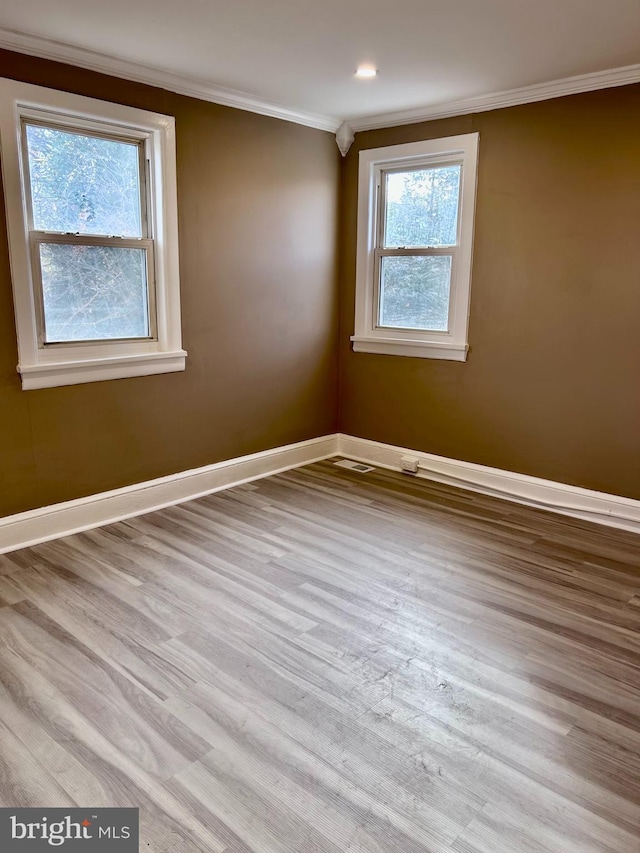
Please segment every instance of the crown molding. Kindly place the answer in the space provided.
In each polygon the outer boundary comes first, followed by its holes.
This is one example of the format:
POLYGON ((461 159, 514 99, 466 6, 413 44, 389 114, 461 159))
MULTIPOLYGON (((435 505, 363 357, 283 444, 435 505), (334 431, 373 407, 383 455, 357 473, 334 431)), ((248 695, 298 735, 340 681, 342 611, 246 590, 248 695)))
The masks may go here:
POLYGON ((354 132, 349 122, 343 121, 336 132, 336 141, 339 149, 343 157, 347 154, 354 140, 354 132))
POLYGON ((110 56, 99 52, 21 32, 0 28, 0 48, 55 61, 168 90, 175 93, 218 104, 291 122, 336 134, 336 141, 343 156, 347 153, 357 132, 487 111, 640 82, 640 64, 586 74, 485 95, 406 110, 388 112, 343 120, 338 118, 297 110, 232 89, 213 85, 203 80, 178 74, 154 67, 110 56))
POLYGON ((175 93, 226 106, 275 118, 334 133, 338 130, 342 120, 332 117, 291 109, 283 105, 264 100, 247 93, 213 85, 203 80, 177 74, 158 68, 114 57, 95 51, 25 33, 0 28, 0 48, 68 64, 132 81, 166 89, 175 93))
POLYGON ((640 63, 629 66, 570 77, 545 83, 522 87, 501 92, 411 109, 348 119, 348 123, 353 132, 410 124, 514 106, 602 89, 621 86, 640 82, 640 63))

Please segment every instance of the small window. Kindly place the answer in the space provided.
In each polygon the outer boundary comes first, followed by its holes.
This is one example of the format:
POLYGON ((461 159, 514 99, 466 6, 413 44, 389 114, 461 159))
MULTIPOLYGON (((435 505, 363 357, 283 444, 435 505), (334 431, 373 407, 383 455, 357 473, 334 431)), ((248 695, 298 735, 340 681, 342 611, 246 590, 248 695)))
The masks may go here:
POLYGON ((44 345, 99 340, 143 339, 155 337, 150 294, 153 248, 147 227, 144 147, 140 141, 105 137, 50 125, 23 121, 23 137, 25 150, 27 202, 32 260, 40 309, 38 313, 40 340, 44 345))
POLYGON ((356 308, 356 329, 352 340, 356 351, 462 360, 466 357, 477 152, 477 133, 464 136, 364 151, 360 155, 356 308))
POLYGON ((173 118, 8 81, 0 81, 0 126, 12 272, 19 345, 19 366, 24 388, 36 388, 184 369, 185 354, 180 345, 180 326, 173 118))

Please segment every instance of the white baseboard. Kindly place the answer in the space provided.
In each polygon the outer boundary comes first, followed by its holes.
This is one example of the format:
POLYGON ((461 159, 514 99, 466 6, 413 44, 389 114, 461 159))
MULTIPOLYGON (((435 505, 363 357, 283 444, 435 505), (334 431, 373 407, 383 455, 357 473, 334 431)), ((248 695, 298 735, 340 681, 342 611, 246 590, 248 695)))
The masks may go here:
POLYGON ((417 476, 535 507, 545 509, 580 519, 640 533, 640 501, 476 464, 461 461, 347 435, 339 434, 337 442, 339 454, 371 465, 397 470, 401 469, 400 459, 403 455, 419 458, 419 471, 417 476))
POLYGON ((143 514, 337 455, 345 456, 371 465, 400 471, 402 455, 419 458, 419 472, 417 476, 584 520, 640 533, 640 501, 507 471, 341 434, 334 434, 280 447, 71 501, 44 507, 0 519, 0 554, 8 552, 143 514))
POLYGON ((40 508, 0 519, 0 554, 8 552, 143 514, 329 457, 336 453, 337 435, 329 435, 209 465, 126 487, 40 508))

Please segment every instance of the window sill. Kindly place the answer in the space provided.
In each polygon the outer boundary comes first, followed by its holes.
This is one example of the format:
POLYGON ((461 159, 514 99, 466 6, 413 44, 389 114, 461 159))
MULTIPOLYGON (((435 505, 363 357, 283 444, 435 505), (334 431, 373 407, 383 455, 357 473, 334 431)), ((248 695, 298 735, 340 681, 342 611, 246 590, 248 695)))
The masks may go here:
POLYGON ((449 342, 426 342, 418 340, 402 339, 386 339, 353 335, 351 339, 354 352, 360 352, 411 357, 449 360, 463 362, 467 360, 468 344, 456 344, 449 342))
POLYGON ((185 361, 187 353, 183 350, 136 354, 110 358, 71 360, 60 362, 49 362, 37 364, 20 364, 17 369, 21 376, 23 390, 29 390, 148 375, 181 371, 185 370, 185 361))

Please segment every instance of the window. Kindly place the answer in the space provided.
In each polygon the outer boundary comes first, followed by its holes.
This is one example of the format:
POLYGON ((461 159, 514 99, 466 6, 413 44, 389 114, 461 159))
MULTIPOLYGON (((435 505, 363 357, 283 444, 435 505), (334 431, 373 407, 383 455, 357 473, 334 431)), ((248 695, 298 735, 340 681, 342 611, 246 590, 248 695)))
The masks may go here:
POLYGON ((177 227, 174 118, 2 79, 0 83, 0 132, 12 278, 18 335, 19 365, 23 388, 28 389, 183 370, 186 354, 181 347, 177 227))
POLYGON ((355 351, 466 361, 477 159, 478 133, 459 136, 362 151, 360 155, 356 287, 356 329, 351 339, 355 351))

